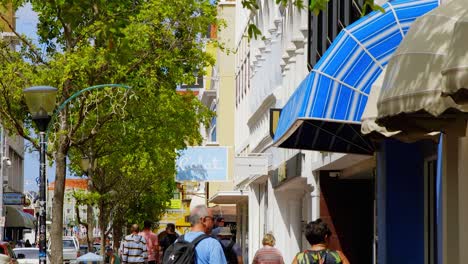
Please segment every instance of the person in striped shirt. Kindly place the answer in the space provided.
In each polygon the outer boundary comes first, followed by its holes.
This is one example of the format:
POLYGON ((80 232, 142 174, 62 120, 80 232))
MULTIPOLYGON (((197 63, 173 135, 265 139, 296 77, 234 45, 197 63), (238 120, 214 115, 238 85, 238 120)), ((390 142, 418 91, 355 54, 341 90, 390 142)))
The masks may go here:
POLYGON ((131 234, 126 236, 124 239, 122 249, 122 264, 142 264, 147 263, 148 258, 147 251, 146 241, 144 237, 138 234, 139 232, 139 226, 135 223, 131 228, 131 234))
POLYGON ((263 239, 262 241, 263 247, 257 251, 255 255, 253 260, 253 264, 284 264, 284 261, 280 251, 278 249, 274 248, 275 243, 275 239, 273 235, 271 234, 266 234, 263 239))

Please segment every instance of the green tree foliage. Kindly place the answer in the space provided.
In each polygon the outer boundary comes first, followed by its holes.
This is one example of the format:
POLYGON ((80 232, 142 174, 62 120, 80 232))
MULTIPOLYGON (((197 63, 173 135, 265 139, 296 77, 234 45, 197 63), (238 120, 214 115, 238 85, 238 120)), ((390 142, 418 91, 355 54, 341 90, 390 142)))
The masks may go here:
MULTIPOLYGON (((56 169, 51 237, 52 242, 51 263, 62 263, 62 218, 66 164, 66 159, 71 149, 85 147, 92 141, 98 142, 104 134, 114 136, 109 127, 117 126, 114 132, 118 137, 108 145, 119 146, 126 144, 119 154, 108 155, 108 160, 103 159, 106 177, 128 177, 127 191, 132 191, 133 185, 143 185, 156 190, 153 178, 172 176, 174 171, 174 150, 200 140, 197 128, 200 122, 204 122, 208 112, 190 95, 182 95, 175 92, 177 84, 191 82, 194 73, 213 63, 213 59, 203 50, 206 41, 203 37, 211 24, 216 24, 216 7, 211 5, 209 0, 126 0, 118 1, 96 0, 55 0, 51 1, 29 0, 0 0, 3 5, 12 2, 15 8, 30 2, 39 17, 38 32, 41 48, 36 47, 27 37, 17 34, 16 40, 1 39, 0 45, 0 118, 4 126, 13 133, 17 133, 37 146, 37 141, 29 134, 33 126, 22 96, 22 89, 34 85, 50 85, 58 88, 57 105, 61 104, 78 91, 89 86, 105 83, 124 83, 133 87, 132 93, 117 89, 107 89, 97 92, 86 92, 58 113, 50 133, 49 142, 49 157, 55 161, 56 169), (117 167, 119 170, 110 169, 107 165, 117 167), (10 49, 14 41, 16 49, 10 49)), ((145 197, 137 206, 143 206, 151 202, 152 197, 145 197)), ((165 180, 161 186, 171 186, 165 180)), ((0 16, 5 23, 7 18, 0 16)), ((14 25, 9 28, 14 31, 14 25)))

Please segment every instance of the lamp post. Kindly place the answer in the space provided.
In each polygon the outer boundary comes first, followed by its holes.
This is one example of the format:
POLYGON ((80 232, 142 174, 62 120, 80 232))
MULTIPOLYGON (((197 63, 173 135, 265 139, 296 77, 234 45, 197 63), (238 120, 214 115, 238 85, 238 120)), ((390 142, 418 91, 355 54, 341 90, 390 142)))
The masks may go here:
POLYGON ((39 212, 39 260, 41 264, 46 264, 46 170, 45 157, 47 144, 46 139, 46 131, 55 109, 57 88, 47 86, 35 86, 23 90, 26 102, 33 120, 38 128, 40 135, 40 164, 39 187, 39 203, 40 207, 39 212))
MULTIPOLYGON (((94 156, 91 150, 89 155, 82 156, 80 164, 82 171, 86 174, 88 178, 88 183, 87 181, 88 187, 88 191, 91 192, 92 190, 92 179, 94 170, 96 165, 96 161, 94 156)), ((94 216, 93 209, 92 205, 87 204, 87 220, 86 218, 87 225, 87 233, 88 247, 91 251, 94 238, 93 228, 94 226, 94 216)))
POLYGON ((24 89, 23 91, 25 99, 33 120, 40 131, 40 182, 39 187, 40 191, 39 196, 40 205, 39 220, 39 258, 41 264, 46 263, 46 193, 45 158, 47 140, 50 129, 49 123, 53 123, 54 119, 60 111, 64 109, 67 104, 75 98, 88 91, 113 87, 123 88, 129 90, 131 87, 121 84, 102 84, 98 85, 92 86, 83 89, 73 94, 60 105, 54 113, 57 89, 49 86, 37 86, 24 89))

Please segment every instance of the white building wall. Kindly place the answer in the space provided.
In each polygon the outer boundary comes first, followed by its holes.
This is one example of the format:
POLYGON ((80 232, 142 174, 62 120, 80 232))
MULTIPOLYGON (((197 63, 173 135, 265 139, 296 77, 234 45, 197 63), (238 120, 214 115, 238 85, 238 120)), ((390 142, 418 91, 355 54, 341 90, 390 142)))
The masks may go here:
MULTIPOLYGON (((285 7, 276 4, 274 0, 257 0, 260 9, 255 13, 238 7, 236 21, 236 36, 237 43, 236 52, 236 73, 237 77, 235 143, 236 153, 264 153, 270 157, 270 170, 275 170, 286 161, 300 152, 296 150, 279 149, 271 147, 272 140, 269 134, 269 114, 270 108, 282 108, 297 87, 308 74, 306 53, 308 28, 307 23, 308 19, 306 11, 301 11, 290 5, 285 7), (248 23, 254 23, 262 32, 264 38, 247 40, 246 36, 248 23), (241 76, 243 67, 248 60, 249 64, 248 79, 241 76)), ((248 205, 249 215, 249 263, 253 258, 255 253, 261 246, 261 240, 266 231, 273 233, 277 239, 277 247, 282 253, 286 263, 290 263, 296 254, 307 246, 304 242, 302 234, 302 227, 304 222, 309 221, 318 216, 318 201, 312 194, 313 188, 307 184, 292 185, 286 182, 280 191, 273 189, 270 179, 266 182, 253 183, 237 187, 249 191, 249 201, 248 205)), ((303 151, 305 157, 302 163, 303 173, 299 176, 304 178, 303 183, 315 184, 311 173, 305 172, 318 157, 315 152, 303 151)), ((242 6, 240 0, 238 0, 238 6, 242 6)))
POLYGON ((4 166, 3 174, 5 185, 4 192, 19 192, 23 193, 24 189, 24 138, 17 136, 7 135, 7 132, 5 130, 5 136, 3 144, 4 148, 3 155, 9 158, 11 162, 11 166, 4 166))

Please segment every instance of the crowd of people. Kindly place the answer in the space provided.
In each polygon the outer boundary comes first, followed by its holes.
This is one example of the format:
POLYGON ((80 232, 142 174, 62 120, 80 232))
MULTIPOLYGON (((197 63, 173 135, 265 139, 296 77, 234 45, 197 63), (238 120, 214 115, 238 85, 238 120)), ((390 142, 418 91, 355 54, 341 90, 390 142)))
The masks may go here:
MULTIPOLYGON (((136 224, 131 227, 131 234, 127 235, 122 242, 119 250, 119 254, 115 254, 111 248, 108 252, 108 263, 115 264, 155 264, 159 263, 166 264, 191 263, 204 264, 243 264, 242 250, 233 238, 233 234, 229 227, 224 227, 224 218, 214 219, 208 208, 204 205, 200 205, 191 210, 189 220, 191 224, 191 230, 180 236, 176 234, 174 224, 167 224, 164 238, 158 241, 158 236, 151 231, 152 223, 146 220, 142 232, 136 224)), ((326 223, 319 219, 308 224, 305 229, 305 236, 311 246, 309 250, 297 254, 291 264, 350 264, 345 255, 340 251, 329 249, 328 244, 332 233, 326 223)), ((284 260, 280 251, 275 246, 276 240, 273 234, 266 234, 262 241, 263 247, 257 251, 252 261, 253 264, 284 264, 284 260)))

